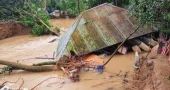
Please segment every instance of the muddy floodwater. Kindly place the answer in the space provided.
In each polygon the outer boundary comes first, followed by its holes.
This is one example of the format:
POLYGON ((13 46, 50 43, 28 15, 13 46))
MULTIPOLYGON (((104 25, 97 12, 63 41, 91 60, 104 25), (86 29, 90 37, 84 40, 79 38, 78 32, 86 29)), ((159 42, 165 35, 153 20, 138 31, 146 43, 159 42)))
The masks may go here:
MULTIPOLYGON (((125 72, 129 71, 127 78, 129 80, 132 78, 133 70, 132 64, 134 63, 134 52, 130 52, 129 54, 123 55, 118 54, 113 57, 112 59, 105 67, 103 74, 99 74, 97 71, 93 71, 85 72, 82 70, 80 74, 80 81, 75 83, 70 82, 63 74, 62 71, 42 72, 38 72, 36 73, 19 70, 14 71, 10 74, 6 73, 7 74, 1 74, 0 77, 0 84, 1 84, 6 81, 14 82, 21 78, 24 80, 24 84, 23 84, 22 88, 28 88, 28 90, 32 89, 34 87, 41 82, 46 79, 52 77, 54 77, 42 83, 33 90, 124 90, 123 86, 125 85, 123 82, 123 76, 125 72), (114 77, 108 79, 107 77, 111 75, 114 75, 114 77), (120 70, 122 71, 119 76, 115 75, 120 72, 120 70), (104 84, 99 84, 102 83, 104 84)), ((57 45, 60 38, 55 36, 49 35, 37 37, 29 35, 23 35, 21 36, 17 36, 1 40, 0 41, 0 59, 5 60, 17 62, 32 65, 30 64, 46 61, 50 61, 47 59, 34 59, 32 58, 39 57, 53 57, 53 55, 56 51, 57 45), (49 42, 57 37, 57 41, 50 43, 49 42)), ((74 21, 74 19, 54 19, 49 21, 54 25, 52 26, 56 26, 66 31, 71 25, 74 21)), ((22 84, 22 80, 20 80, 14 84, 8 84, 10 85, 12 89, 16 89, 22 84)), ((105 61, 107 60, 109 56, 106 59, 103 54, 99 56, 105 61)), ((4 67, 1 64, 0 68, 4 67)))

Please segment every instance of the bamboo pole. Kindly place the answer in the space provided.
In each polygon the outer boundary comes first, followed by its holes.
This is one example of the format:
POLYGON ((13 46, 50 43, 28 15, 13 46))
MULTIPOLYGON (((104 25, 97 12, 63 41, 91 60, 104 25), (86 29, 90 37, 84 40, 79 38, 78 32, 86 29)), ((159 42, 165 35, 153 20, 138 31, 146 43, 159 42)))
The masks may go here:
POLYGON ((125 41, 129 39, 130 37, 131 36, 138 30, 140 26, 138 26, 127 38, 123 41, 113 53, 107 61, 102 65, 104 67, 108 62, 109 64, 109 62, 116 53, 121 46, 125 43, 125 41))

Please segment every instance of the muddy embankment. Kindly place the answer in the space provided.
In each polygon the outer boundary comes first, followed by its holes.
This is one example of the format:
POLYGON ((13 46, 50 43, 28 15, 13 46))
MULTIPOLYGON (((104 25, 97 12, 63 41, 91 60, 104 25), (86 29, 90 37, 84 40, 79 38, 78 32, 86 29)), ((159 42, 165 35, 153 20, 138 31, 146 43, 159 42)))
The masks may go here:
POLYGON ((1 22, 0 25, 0 40, 6 38, 14 36, 22 35, 26 35, 30 33, 29 32, 31 29, 31 27, 27 27, 22 25, 23 24, 17 23, 13 23, 1 22))
POLYGON ((170 81, 169 79, 170 75, 170 71, 169 67, 170 67, 167 62, 167 57, 165 56, 155 54, 151 53, 148 57, 149 58, 145 59, 146 53, 145 55, 141 55, 141 59, 140 60, 137 64, 137 65, 139 68, 134 71, 133 80, 131 82, 128 87, 128 90, 170 90, 170 81))

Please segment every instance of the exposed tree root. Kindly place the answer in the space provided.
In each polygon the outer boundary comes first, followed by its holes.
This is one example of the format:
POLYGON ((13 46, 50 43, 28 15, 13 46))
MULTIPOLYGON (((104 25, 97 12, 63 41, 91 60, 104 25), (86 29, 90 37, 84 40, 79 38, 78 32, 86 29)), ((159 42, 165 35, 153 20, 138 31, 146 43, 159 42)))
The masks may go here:
POLYGON ((50 66, 35 66, 22 64, 15 62, 8 61, 2 60, 0 60, 0 64, 10 66, 14 69, 19 69, 32 72, 41 72, 52 71, 56 68, 55 67, 54 65, 50 66))

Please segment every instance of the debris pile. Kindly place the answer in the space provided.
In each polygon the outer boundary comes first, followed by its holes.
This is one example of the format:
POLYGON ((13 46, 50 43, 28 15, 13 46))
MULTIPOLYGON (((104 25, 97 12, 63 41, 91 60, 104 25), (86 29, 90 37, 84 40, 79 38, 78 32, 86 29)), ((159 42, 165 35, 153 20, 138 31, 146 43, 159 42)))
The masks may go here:
POLYGON ((170 86, 169 88, 169 80, 168 82, 169 74, 169 65, 167 63, 167 58, 163 56, 157 56, 157 54, 155 53, 151 53, 148 55, 144 54, 140 56, 139 62, 138 60, 135 65, 139 68, 135 68, 134 73, 132 80, 133 81, 128 81, 130 82, 127 87, 129 87, 126 89, 131 90, 169 90, 170 86), (147 56, 149 57, 146 57, 147 56))
POLYGON ((103 71, 103 67, 99 65, 102 64, 103 64, 103 60, 101 59, 96 55, 92 55, 84 57, 76 56, 70 56, 72 57, 66 56, 64 54, 64 56, 60 58, 60 60, 56 62, 57 69, 61 69, 64 73, 64 74, 68 76, 71 81, 76 82, 80 80, 79 77, 79 73, 81 70, 82 68, 85 72, 90 71, 94 71, 98 70, 101 74, 103 71))
MULTIPOLYGON (((135 68, 134 72, 135 72, 133 76, 133 81, 132 79, 131 85, 128 86, 128 89, 131 90, 146 90, 144 89, 148 87, 145 87, 149 84, 153 83, 152 77, 154 73, 153 71, 154 65, 153 61, 151 61, 147 59, 144 58, 146 57, 140 57, 142 58, 138 61, 136 61, 135 66, 138 68, 135 68)), ((154 89, 148 89, 151 90, 156 90, 154 89)))

